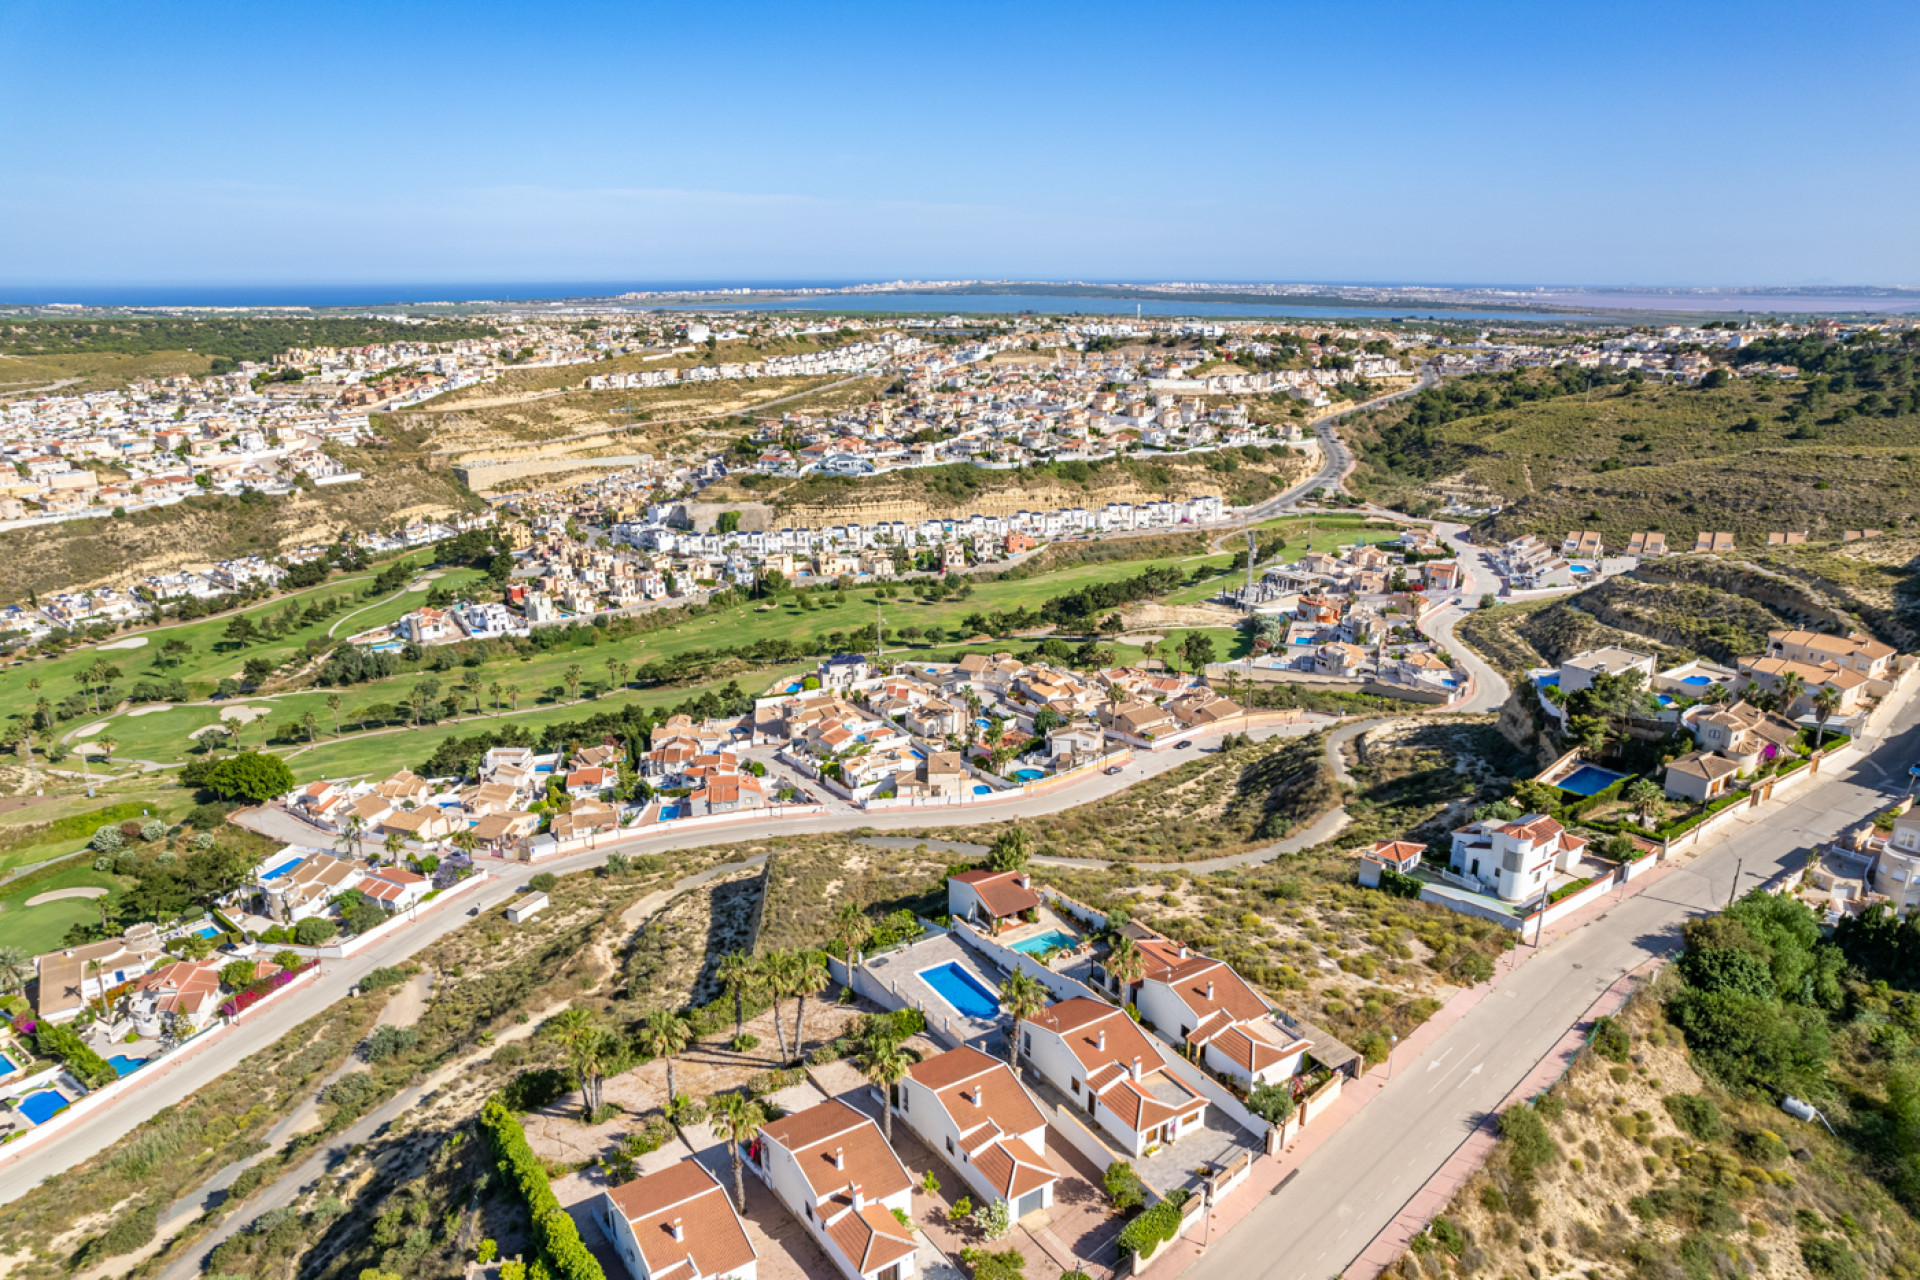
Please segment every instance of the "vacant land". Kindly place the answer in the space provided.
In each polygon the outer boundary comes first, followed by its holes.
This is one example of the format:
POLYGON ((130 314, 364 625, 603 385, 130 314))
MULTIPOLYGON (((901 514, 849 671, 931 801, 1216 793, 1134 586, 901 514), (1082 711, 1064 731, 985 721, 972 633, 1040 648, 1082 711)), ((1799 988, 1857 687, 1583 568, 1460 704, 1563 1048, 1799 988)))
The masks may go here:
POLYGON ((182 375, 204 375, 212 365, 208 356, 186 351, 163 351, 138 354, 99 352, 78 354, 0 355, 0 397, 56 388, 63 394, 72 394, 115 389, 139 380, 182 375))

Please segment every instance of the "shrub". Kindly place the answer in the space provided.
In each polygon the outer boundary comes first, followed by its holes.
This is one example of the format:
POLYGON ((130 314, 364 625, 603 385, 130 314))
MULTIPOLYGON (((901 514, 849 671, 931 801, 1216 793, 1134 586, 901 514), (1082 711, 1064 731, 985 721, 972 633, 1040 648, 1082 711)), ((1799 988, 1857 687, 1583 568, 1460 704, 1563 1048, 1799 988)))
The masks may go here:
POLYGON ((1185 1198, 1177 1192, 1147 1209, 1127 1223, 1119 1234, 1118 1243, 1122 1253, 1137 1256, 1148 1255, 1177 1234, 1183 1221, 1179 1206, 1185 1198))
POLYGON ((359 985, 363 992, 375 992, 399 985, 406 980, 407 975, 403 969, 393 966, 371 969, 361 980, 359 985))
POLYGON ((1557 1159, 1559 1150, 1539 1113, 1524 1102, 1511 1107, 1500 1115, 1498 1125, 1500 1136, 1506 1144, 1509 1168, 1516 1178, 1530 1178, 1534 1170, 1557 1159))
POLYGON ((1595 1020, 1589 1041, 1598 1055, 1616 1063, 1625 1063, 1628 1059, 1631 1047, 1629 1034, 1614 1018, 1603 1016, 1595 1020))
POLYGON ((319 1100, 325 1105, 329 1105, 349 1114, 356 1113, 371 1101, 378 1091, 378 1086, 369 1074, 362 1072, 351 1072, 330 1083, 321 1091, 319 1100))
POLYGON ((1677 1127, 1694 1138, 1703 1142, 1715 1140, 1722 1136, 1724 1128, 1717 1106, 1710 1098, 1691 1094, 1673 1094, 1663 1097, 1662 1103, 1677 1127))
POLYGON ((83 1267, 96 1266, 110 1258, 133 1252, 150 1242, 156 1234, 159 1210, 158 1204, 146 1204, 119 1213, 103 1234, 91 1240, 81 1252, 79 1260, 83 1267))
POLYGON ((541 872, 530 878, 529 883, 530 889, 537 892, 549 892, 558 884, 558 878, 553 872, 541 872))
POLYGON ((338 932, 338 926, 330 919, 320 916, 314 916, 299 921, 294 930, 294 940, 297 944, 305 946, 317 946, 324 943, 338 932))
POLYGON ((1105 1171, 1103 1179, 1104 1189, 1113 1207, 1123 1212, 1144 1203, 1145 1188, 1127 1161, 1117 1161, 1110 1164, 1105 1171))
POLYGON ((732 1039, 730 1045, 733 1051, 743 1053, 748 1052, 758 1047, 761 1042, 760 1038, 750 1033, 743 1032, 732 1039))
POLYGON ((97 852, 110 854, 119 852, 124 846, 124 838, 116 827, 104 826, 94 832, 89 845, 97 852))
POLYGON ((1294 1111, 1295 1103, 1290 1087, 1285 1083, 1262 1082, 1255 1085, 1246 1098, 1248 1108, 1253 1114, 1275 1126, 1283 1125, 1294 1111))
POLYGON ((165 836, 167 829, 164 823, 156 819, 150 819, 140 825, 140 838, 147 843, 157 842, 165 836))
POLYGON ((976 1246, 962 1248, 960 1255, 961 1261, 970 1269, 974 1280, 1025 1280, 1025 1256, 1017 1249, 1010 1249, 998 1252, 992 1252, 976 1246))
POLYGON ((1801 1256, 1810 1273, 1821 1280, 1865 1280, 1866 1272, 1859 1261, 1842 1241, 1828 1237, 1814 1237, 1801 1242, 1801 1256))
POLYGON ((383 1025, 376 1028, 364 1044, 363 1055, 369 1063, 378 1062, 409 1050, 418 1042, 419 1035, 415 1029, 388 1025, 383 1025))
POLYGON ((544 1107, 565 1094, 570 1086, 567 1076, 555 1068, 542 1068, 522 1072, 506 1085, 497 1096, 504 1105, 517 1112, 533 1111, 544 1107))

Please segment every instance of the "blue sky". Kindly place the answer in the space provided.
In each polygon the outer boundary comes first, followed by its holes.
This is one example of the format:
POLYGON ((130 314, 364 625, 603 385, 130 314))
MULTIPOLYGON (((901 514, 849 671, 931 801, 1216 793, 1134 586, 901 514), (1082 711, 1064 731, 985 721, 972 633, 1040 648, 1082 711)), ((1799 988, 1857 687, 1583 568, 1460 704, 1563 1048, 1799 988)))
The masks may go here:
POLYGON ((969 277, 1659 284, 1920 283, 1920 5, 1883 3, 1065 5, 624 4, 91 4, 73 0, 8 0, 0 6, 0 284, 772 280, 969 277))

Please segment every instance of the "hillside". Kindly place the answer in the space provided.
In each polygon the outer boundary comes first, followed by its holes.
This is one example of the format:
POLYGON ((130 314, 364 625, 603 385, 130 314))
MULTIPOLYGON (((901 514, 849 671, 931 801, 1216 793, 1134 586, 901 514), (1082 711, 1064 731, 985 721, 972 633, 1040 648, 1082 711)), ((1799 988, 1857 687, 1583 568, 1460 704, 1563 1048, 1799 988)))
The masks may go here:
POLYGON ((1920 472, 1920 403, 1916 403, 1912 348, 1849 352, 1847 369, 1788 381, 1759 378, 1688 387, 1593 374, 1573 367, 1463 378, 1353 421, 1351 435, 1362 461, 1352 483, 1365 497, 1409 510, 1428 510, 1452 492, 1504 505, 1482 528, 1500 539, 1531 531, 1560 537, 1570 529, 1598 529, 1617 547, 1635 530, 1663 530, 1672 545, 1689 545, 1701 529, 1732 531, 1745 546, 1763 545, 1769 531, 1807 531, 1814 541, 1837 542, 1845 528, 1897 529, 1910 519, 1920 472))
POLYGON ((343 530, 354 535, 416 519, 476 509, 478 501, 448 468, 434 465, 415 442, 400 435, 389 448, 340 450, 342 461, 364 472, 361 482, 278 496, 195 497, 173 506, 137 512, 124 517, 77 520, 0 534, 0 601, 24 600, 29 593, 126 583, 156 572, 248 554, 270 555, 289 547, 333 540, 343 530))
POLYGON ((1848 927, 1828 941, 1805 906, 1756 891, 1723 915, 1687 924, 1687 953, 1613 1020, 1602 1021, 1568 1074, 1547 1093, 1502 1114, 1500 1142, 1488 1162, 1387 1275, 1407 1278, 1448 1274, 1549 1278, 1605 1275, 1644 1280, 1712 1280, 1742 1276, 1843 1280, 1920 1275, 1914 1153, 1920 1133, 1920 1086, 1910 1041, 1916 1014, 1910 961, 1888 929, 1848 927), (1788 1093, 1815 1102, 1833 1129, 1785 1114, 1777 1104, 1788 1093))

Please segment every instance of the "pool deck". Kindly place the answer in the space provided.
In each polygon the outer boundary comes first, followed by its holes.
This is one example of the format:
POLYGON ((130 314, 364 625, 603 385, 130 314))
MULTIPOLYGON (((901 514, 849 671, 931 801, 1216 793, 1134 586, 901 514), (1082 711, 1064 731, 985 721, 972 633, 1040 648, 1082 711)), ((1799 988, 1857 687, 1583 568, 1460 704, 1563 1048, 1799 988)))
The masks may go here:
POLYGON ((919 976, 920 972, 952 962, 979 981, 986 988, 997 993, 1008 976, 987 963, 978 954, 943 932, 867 961, 867 969, 901 1002, 924 1011, 931 1031, 947 1045, 975 1044, 999 1040, 1000 1020, 975 1019, 959 1013, 919 976))
POLYGON ((1019 943, 1057 930, 1074 938, 1077 944, 1086 941, 1085 927, 1062 917, 1043 902, 1037 911, 1037 920, 1032 923, 1022 922, 1011 927, 1004 927, 992 940, 1000 945, 1017 950, 1019 943))

